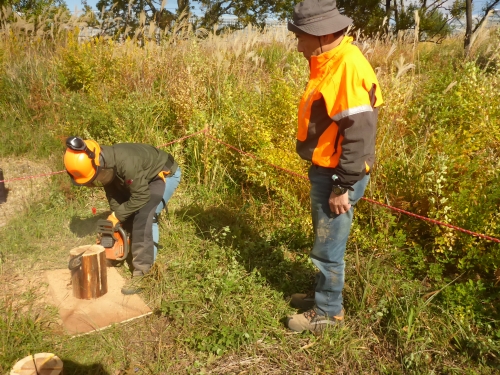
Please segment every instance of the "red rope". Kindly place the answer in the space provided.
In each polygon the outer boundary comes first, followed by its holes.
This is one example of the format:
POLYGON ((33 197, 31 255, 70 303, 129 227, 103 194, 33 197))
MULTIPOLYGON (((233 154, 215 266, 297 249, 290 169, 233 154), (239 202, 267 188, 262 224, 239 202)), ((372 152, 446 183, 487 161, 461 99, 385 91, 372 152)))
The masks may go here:
POLYGON ((405 214, 412 217, 438 225, 443 226, 474 236, 483 238, 495 242, 500 243, 500 239, 495 238, 458 227, 453 225, 438 221, 439 220, 432 219, 413 213, 391 206, 387 205, 366 197, 362 197, 362 199, 374 204, 405 214))
POLYGON ((178 139, 167 143, 156 147, 165 147, 172 144, 183 141, 184 140, 195 136, 202 133, 206 133, 207 131, 207 129, 203 129, 203 130, 196 132, 178 139))
MULTIPOLYGON (((45 174, 35 175, 23 177, 14 178, 10 179, 0 180, 0 184, 1 183, 16 181, 23 180, 32 179, 40 177, 44 177, 54 175, 61 174, 67 172, 64 170, 61 171, 53 172, 45 174)), ((197 135, 201 133, 205 133, 207 130, 205 129, 186 136, 165 144, 157 147, 164 147, 170 145, 174 143, 180 142, 184 140, 197 135)))
MULTIPOLYGON (((419 215, 391 206, 387 205, 366 197, 360 198, 369 202, 392 210, 401 213, 405 214, 409 216, 417 218, 424 221, 430 222, 437 225, 443 226, 474 236, 486 239, 495 242, 500 243, 500 239, 478 233, 468 230, 449 224, 432 219, 419 215)), ((265 160, 255 155, 241 150, 233 146, 214 137, 207 133, 206 136, 213 140, 241 153, 254 159, 259 160, 275 168, 279 169, 288 173, 304 179, 309 179, 305 176, 295 172, 276 165, 265 160)))
POLYGON ((10 179, 2 180, 0 180, 0 183, 4 182, 8 182, 15 181, 31 179, 35 178, 48 176, 65 173, 66 171, 64 170, 62 171, 60 171, 43 174, 30 176, 14 178, 10 179))
POLYGON ((288 173, 294 175, 298 177, 307 179, 308 181, 308 178, 293 171, 284 168, 269 162, 256 156, 256 155, 243 151, 219 139, 214 137, 207 133, 205 135, 215 141, 220 143, 245 155, 257 160, 259 160, 267 164, 272 166, 277 169, 279 169, 288 173))
MULTIPOLYGON (((360 198, 369 202, 412 217, 438 225, 447 227, 454 230, 495 242, 500 244, 500 239, 478 233, 436 220, 419 215, 388 205, 379 202, 369 198, 364 197, 360 198)), ((203 133, 205 133, 205 136, 215 141, 244 155, 260 161, 273 167, 303 179, 309 180, 307 177, 298 173, 269 162, 251 153, 242 150, 211 135, 207 133, 207 128, 178 139, 159 146, 157 147, 164 147, 176 143, 203 133)), ((64 173, 67 172, 64 170, 62 171, 52 172, 50 173, 4 180, 0 180, 0 183, 22 180, 48 176, 64 173)))

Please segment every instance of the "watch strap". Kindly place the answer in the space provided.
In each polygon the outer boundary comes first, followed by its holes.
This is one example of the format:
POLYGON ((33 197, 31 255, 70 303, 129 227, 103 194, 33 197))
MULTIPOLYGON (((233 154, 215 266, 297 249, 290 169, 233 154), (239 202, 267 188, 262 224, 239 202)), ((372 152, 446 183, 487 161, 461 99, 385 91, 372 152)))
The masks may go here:
POLYGON ((332 192, 337 195, 341 195, 345 194, 348 190, 347 188, 336 185, 335 184, 332 188, 332 192))

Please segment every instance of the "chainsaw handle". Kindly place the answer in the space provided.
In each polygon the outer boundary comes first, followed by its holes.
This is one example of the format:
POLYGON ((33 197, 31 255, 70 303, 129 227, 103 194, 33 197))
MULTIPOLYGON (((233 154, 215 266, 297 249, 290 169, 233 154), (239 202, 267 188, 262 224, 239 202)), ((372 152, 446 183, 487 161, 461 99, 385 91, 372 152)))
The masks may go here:
POLYGON ((115 259, 117 260, 115 261, 122 261, 126 259, 128 255, 129 249, 128 237, 126 232, 122 227, 121 225, 117 224, 114 229, 115 230, 119 233, 123 240, 123 247, 124 253, 123 257, 115 259))
POLYGON ((68 269, 72 271, 80 267, 82 262, 83 253, 80 254, 74 258, 70 259, 69 263, 68 264, 68 269))

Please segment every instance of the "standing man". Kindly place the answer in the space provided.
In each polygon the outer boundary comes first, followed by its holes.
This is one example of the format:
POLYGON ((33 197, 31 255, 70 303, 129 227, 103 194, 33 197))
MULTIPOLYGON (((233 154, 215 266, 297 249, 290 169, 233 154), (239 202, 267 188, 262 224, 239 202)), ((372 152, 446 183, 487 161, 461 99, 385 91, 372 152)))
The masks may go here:
POLYGON ((158 223, 158 214, 164 209, 179 183, 181 175, 181 171, 172 155, 147 144, 118 144, 111 146, 100 145, 92 140, 83 140, 77 137, 71 137, 66 140, 67 148, 64 157, 64 165, 73 183, 78 186, 97 187, 103 187, 105 191, 112 212, 107 219, 114 224, 121 223, 131 232, 131 247, 133 274, 131 279, 121 290, 123 294, 134 294, 140 291, 140 281, 150 270, 156 258, 159 238, 158 223))
POLYGON ((334 326, 343 322, 344 316, 342 293, 344 282, 344 255, 353 217, 353 207, 362 196, 369 180, 369 172, 374 162, 376 128, 378 108, 383 102, 377 78, 371 66, 358 48, 352 44, 353 38, 344 35, 352 20, 340 14, 334 0, 305 0, 294 7, 293 22, 288 22, 288 29, 296 34, 298 41, 297 48, 309 62, 310 78, 299 106, 296 150, 302 158, 312 162, 308 173, 311 185, 310 193, 313 225, 315 238, 310 257, 319 270, 314 293, 292 295, 291 306, 308 311, 290 316, 287 321, 288 328, 298 332, 308 330, 318 333, 328 326, 334 326))

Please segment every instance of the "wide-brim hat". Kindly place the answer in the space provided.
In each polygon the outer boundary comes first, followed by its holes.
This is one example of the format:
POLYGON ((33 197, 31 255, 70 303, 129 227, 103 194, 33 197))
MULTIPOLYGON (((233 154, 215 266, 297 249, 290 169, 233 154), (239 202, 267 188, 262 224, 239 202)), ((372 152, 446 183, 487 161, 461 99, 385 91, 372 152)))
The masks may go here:
POLYGON ((288 30, 298 34, 304 33, 316 36, 326 35, 335 33, 344 29, 352 24, 352 19, 341 14, 336 6, 336 0, 305 0, 294 7, 293 20, 288 23, 288 30))

